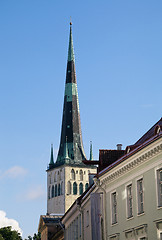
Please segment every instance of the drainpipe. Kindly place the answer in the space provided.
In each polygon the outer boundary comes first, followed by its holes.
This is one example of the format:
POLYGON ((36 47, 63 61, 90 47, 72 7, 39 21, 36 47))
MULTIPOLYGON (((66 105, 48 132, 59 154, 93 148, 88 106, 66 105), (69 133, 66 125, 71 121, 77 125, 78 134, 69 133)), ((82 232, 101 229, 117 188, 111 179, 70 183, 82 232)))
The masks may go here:
POLYGON ((81 215, 81 240, 84 240, 84 213, 81 207, 81 203, 80 203, 79 199, 76 200, 77 208, 79 211, 81 215))
POLYGON ((101 186, 100 179, 99 179, 95 177, 94 179, 93 177, 94 183, 96 186, 97 187, 103 191, 103 206, 104 214, 103 212, 104 218, 104 239, 106 240, 107 238, 107 221, 106 206, 106 193, 105 189, 101 186))

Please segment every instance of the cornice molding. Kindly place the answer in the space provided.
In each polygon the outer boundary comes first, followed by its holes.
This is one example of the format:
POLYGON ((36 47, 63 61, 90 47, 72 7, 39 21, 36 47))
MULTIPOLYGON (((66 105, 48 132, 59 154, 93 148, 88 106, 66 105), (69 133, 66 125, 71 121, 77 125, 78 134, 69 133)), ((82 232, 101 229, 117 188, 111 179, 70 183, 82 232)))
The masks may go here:
POLYGON ((111 182, 112 182, 133 169, 140 166, 141 165, 145 162, 149 161, 152 158, 158 155, 162 152, 162 141, 159 141, 157 146, 152 146, 152 148, 151 149, 149 145, 149 149, 139 156, 139 152, 137 158, 137 154, 132 157, 129 158, 122 162, 118 165, 109 171, 104 174, 104 175, 100 177, 101 184, 107 184, 111 182))

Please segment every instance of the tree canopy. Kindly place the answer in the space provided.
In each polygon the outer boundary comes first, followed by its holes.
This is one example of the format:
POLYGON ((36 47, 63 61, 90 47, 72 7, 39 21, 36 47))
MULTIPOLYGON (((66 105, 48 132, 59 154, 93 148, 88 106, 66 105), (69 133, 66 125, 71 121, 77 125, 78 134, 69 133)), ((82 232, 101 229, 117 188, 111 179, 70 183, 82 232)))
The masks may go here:
POLYGON ((14 230, 11 229, 11 226, 6 227, 0 228, 0 240, 22 240, 20 233, 18 231, 14 230))
MULTIPOLYGON (((0 228, 0 240, 23 240, 19 232, 15 230, 14 229, 13 231, 11 226, 7 226, 7 227, 0 228)), ((35 234, 37 233, 34 233, 33 237, 29 236, 28 237, 27 239, 23 239, 26 240, 41 240, 41 234, 39 233, 35 234)))
MULTIPOLYGON (((27 237, 29 238, 23 240, 41 240, 41 235, 38 231, 37 235, 35 232, 33 237, 29 236, 27 237)), ((0 240, 1 240, 1 239, 0 238, 0 240)))

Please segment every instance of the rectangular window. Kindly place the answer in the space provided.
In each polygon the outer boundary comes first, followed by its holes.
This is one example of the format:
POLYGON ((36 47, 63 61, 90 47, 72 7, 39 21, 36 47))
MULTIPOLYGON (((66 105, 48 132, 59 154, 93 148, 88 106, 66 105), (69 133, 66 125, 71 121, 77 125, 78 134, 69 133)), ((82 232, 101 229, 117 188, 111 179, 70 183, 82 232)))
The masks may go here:
POLYGON ((86 215, 86 225, 88 228, 89 224, 89 210, 87 210, 86 215))
POLYGON ((141 177, 141 179, 137 181, 137 192, 138 206, 138 214, 140 214, 144 213, 144 200, 143 185, 143 180, 141 177))
POLYGON ((160 240, 162 240, 162 231, 160 234, 160 240))
POLYGON ((79 230, 79 237, 81 237, 82 228, 81 219, 81 215, 79 215, 79 220, 78 218, 79 224, 78 222, 79 230))
POLYGON ((131 184, 127 186, 127 210, 128 218, 134 217, 133 216, 133 206, 132 191, 132 184, 131 184))
POLYGON ((117 205, 116 192, 114 192, 114 194, 113 192, 111 196, 112 206, 112 224, 118 223, 117 222, 117 205))
POLYGON ((78 239, 78 218, 77 216, 75 223, 76 235, 76 239, 78 239))
POLYGON ((158 170, 157 173, 157 183, 158 197, 158 207, 162 207, 162 168, 158 170))

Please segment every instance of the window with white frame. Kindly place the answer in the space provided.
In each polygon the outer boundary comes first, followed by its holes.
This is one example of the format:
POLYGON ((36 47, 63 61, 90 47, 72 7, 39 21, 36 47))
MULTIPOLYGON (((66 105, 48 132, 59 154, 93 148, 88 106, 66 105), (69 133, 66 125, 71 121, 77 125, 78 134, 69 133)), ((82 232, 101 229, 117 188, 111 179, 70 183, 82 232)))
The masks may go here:
POLYGON ((116 192, 115 192, 111 194, 112 209, 112 224, 118 223, 117 222, 117 201, 116 192))
POLYGON ((133 205, 132 190, 132 184, 129 184, 127 187, 127 217, 129 218, 133 217, 133 205))
POLYGON ((109 240, 119 240, 119 234, 114 234, 110 236, 109 235, 109 240))
POLYGON ((138 206, 138 214, 140 214, 144 213, 144 200, 143 185, 143 178, 142 178, 138 180, 137 183, 137 192, 138 206))
POLYGON ((157 171, 157 184, 158 198, 158 207, 162 207, 162 168, 158 170, 157 171))
POLYGON ((162 231, 160 234, 160 240, 162 240, 162 231))

